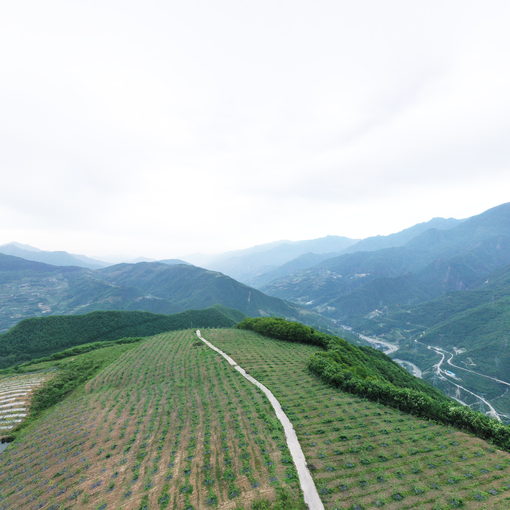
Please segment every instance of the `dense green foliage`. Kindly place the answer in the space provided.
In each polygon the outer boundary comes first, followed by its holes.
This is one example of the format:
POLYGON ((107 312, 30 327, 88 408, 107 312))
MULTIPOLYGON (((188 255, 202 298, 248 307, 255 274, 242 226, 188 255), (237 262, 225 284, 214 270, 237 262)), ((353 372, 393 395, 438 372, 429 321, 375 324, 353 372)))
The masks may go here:
POLYGON ((162 315, 145 312, 124 312, 118 311, 96 312, 84 315, 66 316, 52 316, 41 318, 26 319, 4 334, 0 335, 0 369, 54 353, 73 346, 91 342, 113 340, 126 337, 150 336, 161 332, 196 327, 229 327, 236 323, 242 316, 239 312, 213 307, 205 310, 192 310, 172 315, 162 315))
POLYGON ((334 353, 316 353, 311 360, 309 366, 312 371, 328 382, 346 391, 353 393, 415 415, 430 419, 466 430, 492 442, 505 450, 510 451, 510 428, 483 414, 472 410, 466 406, 461 406, 452 402, 445 398, 436 399, 421 391, 410 388, 397 387, 392 383, 376 378, 366 378, 358 377, 349 370, 345 370, 340 362, 334 359, 334 353))
POLYGON ((346 391, 418 416, 430 419, 466 430, 490 441, 510 452, 510 428, 483 414, 457 404, 424 382, 413 377, 383 354, 371 348, 362 348, 349 344, 342 339, 320 333, 300 324, 288 322, 282 319, 260 318, 258 319, 246 319, 240 323, 238 327, 255 331, 267 336, 283 340, 302 342, 325 347, 326 351, 314 353, 309 363, 310 370, 326 381, 346 391))

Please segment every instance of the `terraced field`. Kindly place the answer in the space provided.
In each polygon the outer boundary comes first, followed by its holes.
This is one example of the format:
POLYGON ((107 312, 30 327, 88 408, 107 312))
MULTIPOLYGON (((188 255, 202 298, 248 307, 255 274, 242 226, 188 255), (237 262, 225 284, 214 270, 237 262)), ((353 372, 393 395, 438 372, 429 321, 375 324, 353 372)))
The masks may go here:
POLYGON ((264 396, 221 358, 197 339, 191 331, 161 334, 137 345, 104 369, 83 388, 47 412, 0 455, 0 510, 65 509, 152 509, 263 509, 271 507, 270 501, 281 509, 303 509, 303 503, 282 430, 264 396))
POLYGON ((342 392, 325 384, 307 371, 306 364, 316 347, 269 339, 248 331, 238 330, 204 330, 203 336, 231 356, 252 375, 268 387, 279 400, 294 425, 326 508, 356 510, 382 507, 401 510, 414 508, 435 510, 456 508, 509 510, 510 506, 510 455, 494 448, 486 442, 456 430, 408 415, 395 410, 342 392))
POLYGON ((21 422, 27 415, 32 393, 50 377, 48 374, 27 374, 3 377, 0 378, 0 438, 5 435, 21 422))

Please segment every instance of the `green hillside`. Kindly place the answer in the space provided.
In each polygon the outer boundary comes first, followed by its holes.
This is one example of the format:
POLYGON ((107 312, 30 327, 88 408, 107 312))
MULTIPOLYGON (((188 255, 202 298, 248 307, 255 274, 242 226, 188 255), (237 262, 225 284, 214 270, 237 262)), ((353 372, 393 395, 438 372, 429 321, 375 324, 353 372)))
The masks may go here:
MULTIPOLYGON (((456 356, 456 362, 470 366, 483 373, 504 379, 508 377, 508 369, 510 358, 507 347, 507 334, 510 328, 510 268, 506 267, 490 275, 477 289, 450 293, 440 298, 378 317, 376 321, 359 321, 358 326, 368 333, 394 340, 400 340, 404 349, 411 344, 410 339, 419 338, 423 344, 434 345, 451 351, 455 348, 464 351, 456 356)), ((412 353, 406 351, 406 356, 412 359, 412 353)))
POLYGON ((370 347, 359 347, 351 344, 340 338, 322 333, 302 324, 271 318, 250 318, 242 321, 237 327, 255 331, 269 337, 292 342, 300 342, 323 347, 324 350, 314 354, 309 361, 309 369, 328 383, 343 390, 424 418, 430 419, 468 431, 493 442, 510 453, 510 428, 487 416, 455 402, 429 384, 411 375, 385 355, 370 347))
POLYGON ((57 352, 70 347, 91 342, 113 340, 126 337, 141 337, 153 335, 161 332, 194 327, 230 327, 244 317, 240 312, 222 307, 214 307, 203 310, 192 310, 172 315, 161 315, 144 312, 123 312, 119 311, 93 312, 85 315, 67 316, 53 316, 40 318, 26 319, 5 333, 0 335, 0 369, 22 362, 57 352))
MULTIPOLYGON (((221 273, 208 270, 191 265, 169 265, 162 263, 140 263, 136 264, 120 264, 99 270, 95 274, 109 284, 126 289, 136 289, 143 298, 124 305, 129 309, 137 309, 148 300, 159 301, 159 306, 171 313, 192 308, 201 308, 219 304, 236 309, 247 315, 255 316, 264 315, 283 315, 287 317, 296 317, 300 314, 296 307, 277 298, 268 296, 221 273)), ((154 306, 158 306, 155 301, 154 306)))

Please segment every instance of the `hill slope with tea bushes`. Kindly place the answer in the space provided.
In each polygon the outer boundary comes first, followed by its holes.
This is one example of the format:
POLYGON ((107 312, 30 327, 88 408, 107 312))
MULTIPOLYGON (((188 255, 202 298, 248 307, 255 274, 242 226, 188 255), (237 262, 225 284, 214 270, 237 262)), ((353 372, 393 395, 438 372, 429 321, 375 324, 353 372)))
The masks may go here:
POLYGON ((242 329, 249 329, 270 337, 293 342, 300 342, 323 347, 324 351, 313 354, 308 365, 310 370, 328 383, 350 393, 356 394, 412 414, 466 430, 495 443, 510 452, 510 428, 487 416, 457 403, 427 383, 411 375, 385 355, 372 348, 355 346, 338 337, 322 333, 302 324, 273 318, 246 318, 237 326, 242 329))
MULTIPOLYGON (((182 509, 202 508, 305 509, 282 429, 264 395, 197 339, 193 330, 162 334, 129 346, 114 360, 109 360, 100 372, 28 426, 0 457, 0 510, 30 510, 38 508, 109 509, 127 508, 182 509)), ((102 349, 94 351, 96 359, 102 349)))
MULTIPOLYGON (((279 422, 265 397, 218 355, 198 340, 193 329, 159 334, 153 337, 115 340, 82 345, 18 368, 23 372, 55 374, 34 398, 35 416, 16 433, 16 439, 0 456, 0 510, 52 508, 100 509, 189 509, 304 510, 297 478, 279 422)), ((496 444, 499 437, 490 437, 490 443, 474 435, 463 423, 442 423, 408 408, 410 395, 421 405, 431 400, 454 410, 462 408, 485 424, 483 416, 464 409, 427 384, 416 379, 377 350, 355 346, 301 324, 277 319, 246 319, 237 328, 201 329, 203 336, 224 351, 275 394, 293 424, 326 510, 384 508, 399 510, 414 508, 432 510, 460 508, 508 510, 510 503, 510 455, 496 444), (380 393, 366 392, 373 386, 380 393), (390 401, 396 395, 403 396, 401 400, 390 401)))

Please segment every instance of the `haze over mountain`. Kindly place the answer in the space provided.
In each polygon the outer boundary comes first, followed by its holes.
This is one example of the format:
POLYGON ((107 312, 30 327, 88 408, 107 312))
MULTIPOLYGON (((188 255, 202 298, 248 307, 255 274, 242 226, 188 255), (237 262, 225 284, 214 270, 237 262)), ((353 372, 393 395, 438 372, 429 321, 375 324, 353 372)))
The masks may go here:
POLYGON ((250 248, 228 252, 214 256, 201 255, 199 254, 188 257, 192 262, 194 261, 211 269, 220 271, 240 281, 250 284, 255 281, 260 275, 292 260, 297 257, 310 252, 321 254, 341 251, 355 243, 357 240, 341 236, 331 235, 322 238, 298 241, 288 241, 284 240, 255 246, 250 248))
POLYGON ((361 251, 374 251, 380 249, 401 246, 428 229, 433 228, 444 230, 451 228, 463 220, 454 219, 434 218, 427 222, 423 222, 396 233, 385 236, 377 236, 371 237, 357 241, 340 250, 335 253, 331 252, 322 252, 317 250, 313 251, 314 246, 310 246, 311 251, 295 258, 272 270, 253 276, 249 280, 250 284, 260 289, 274 280, 311 267, 321 262, 342 254, 361 251))
POLYGON ((11 242, 0 246, 0 253, 23 258, 29 260, 60 266, 74 266, 83 267, 91 269, 95 269, 109 265, 108 263, 91 258, 84 255, 72 254, 65 251, 46 251, 27 245, 15 242, 11 242))
MULTIPOLYGON (((444 230, 433 228, 424 231, 401 246, 371 251, 364 251, 349 253, 329 259, 303 271, 276 280, 261 288, 267 293, 302 304, 322 313, 346 322, 371 314, 378 314, 391 307, 422 302, 441 295, 448 291, 472 288, 491 272, 510 263, 510 204, 504 204, 444 230)), ((447 221, 448 228, 453 222, 447 221)))

